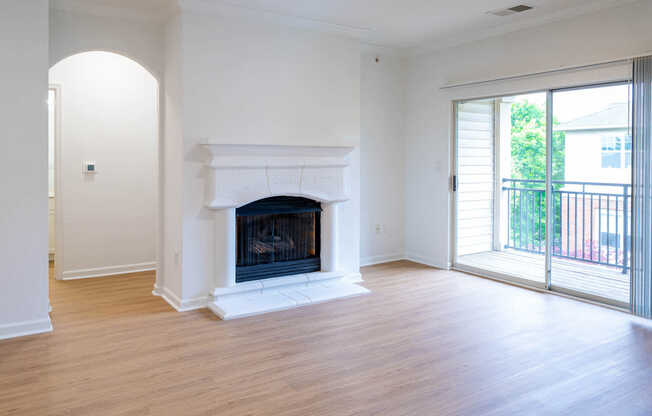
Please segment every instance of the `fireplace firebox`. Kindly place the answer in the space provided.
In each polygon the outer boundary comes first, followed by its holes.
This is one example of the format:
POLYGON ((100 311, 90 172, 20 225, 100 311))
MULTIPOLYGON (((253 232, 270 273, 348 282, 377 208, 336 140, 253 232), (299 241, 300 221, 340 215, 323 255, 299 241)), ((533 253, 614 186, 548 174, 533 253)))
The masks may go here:
POLYGON ((321 271, 320 246, 320 228, 321 204, 315 200, 299 197, 280 196, 259 200, 236 209, 236 283, 290 275, 321 271))

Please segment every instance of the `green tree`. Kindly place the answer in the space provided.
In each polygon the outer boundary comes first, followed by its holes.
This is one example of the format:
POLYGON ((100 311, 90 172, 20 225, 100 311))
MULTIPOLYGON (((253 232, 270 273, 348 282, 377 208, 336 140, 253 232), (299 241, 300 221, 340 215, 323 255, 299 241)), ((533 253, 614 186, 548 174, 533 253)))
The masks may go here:
MULTIPOLYGON (((512 177, 516 179, 545 180, 546 174, 546 118, 545 107, 526 101, 513 103, 511 111, 511 139, 512 177)), ((553 159, 552 180, 564 180, 565 174, 564 164, 565 132, 553 132, 553 159)), ((555 119, 552 124, 557 125, 558 123, 555 119)))
MULTIPOLYGON (((543 181, 546 177, 546 115, 544 106, 526 101, 513 103, 511 110, 511 143, 512 179, 526 179, 543 181)), ((515 188, 510 197, 510 241, 516 247, 531 250, 537 250, 541 248, 545 238, 545 218, 546 214, 544 184, 540 182, 512 182, 510 187, 515 188), (531 191, 516 189, 533 189, 531 191)), ((563 181, 565 177, 565 132, 553 132, 552 173, 552 180, 563 181)), ((559 201, 554 200, 555 223, 559 225, 560 215, 559 201)), ((563 185, 555 184, 553 188, 558 189, 563 185)), ((553 125, 558 125, 557 121, 553 119, 553 125)))

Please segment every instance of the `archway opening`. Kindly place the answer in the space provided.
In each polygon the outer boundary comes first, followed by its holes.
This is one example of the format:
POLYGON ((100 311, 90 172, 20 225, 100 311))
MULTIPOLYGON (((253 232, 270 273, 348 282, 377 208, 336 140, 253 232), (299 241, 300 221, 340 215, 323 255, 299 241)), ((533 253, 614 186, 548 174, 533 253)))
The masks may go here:
POLYGON ((72 55, 53 65, 49 72, 50 91, 49 96, 49 202, 51 277, 63 280, 122 275, 148 272, 155 276, 158 263, 157 253, 159 197, 159 136, 158 81, 148 70, 132 59, 110 52, 92 51, 72 55))

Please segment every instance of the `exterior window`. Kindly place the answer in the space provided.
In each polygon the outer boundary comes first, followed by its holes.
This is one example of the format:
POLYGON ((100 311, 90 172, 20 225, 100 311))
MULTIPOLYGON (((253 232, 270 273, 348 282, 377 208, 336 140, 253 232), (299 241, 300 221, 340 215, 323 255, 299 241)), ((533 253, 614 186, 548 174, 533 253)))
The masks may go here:
POLYGON ((603 136, 601 139, 601 162, 602 168, 631 168, 632 148, 632 142, 630 134, 626 134, 624 138, 617 136, 603 136))
MULTIPOLYGON (((621 168, 622 150, 623 146, 621 137, 613 136, 607 136, 601 138, 601 150, 602 168, 621 168)), ((630 148, 631 150, 631 143, 630 148)))
POLYGON ((632 140, 631 135, 627 134, 625 138, 624 153, 624 167, 627 168, 631 168, 632 158, 632 140))

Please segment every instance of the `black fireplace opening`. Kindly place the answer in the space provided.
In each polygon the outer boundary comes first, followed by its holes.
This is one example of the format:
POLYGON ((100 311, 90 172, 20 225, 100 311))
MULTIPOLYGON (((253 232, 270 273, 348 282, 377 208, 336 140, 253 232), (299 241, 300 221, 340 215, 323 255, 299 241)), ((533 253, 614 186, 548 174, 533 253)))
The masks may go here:
POLYGON ((244 282, 289 275, 321 271, 320 246, 320 230, 321 204, 315 200, 299 197, 279 196, 256 201, 236 209, 236 283, 244 282))

